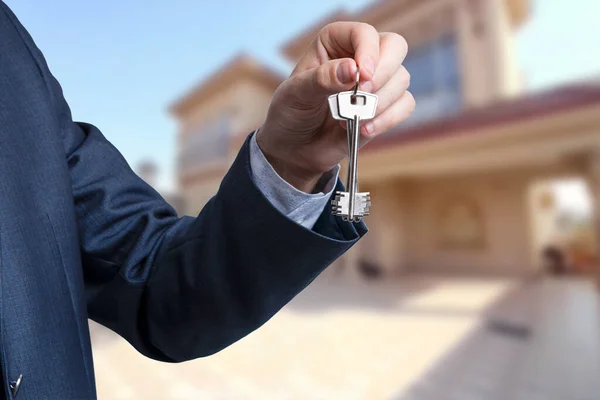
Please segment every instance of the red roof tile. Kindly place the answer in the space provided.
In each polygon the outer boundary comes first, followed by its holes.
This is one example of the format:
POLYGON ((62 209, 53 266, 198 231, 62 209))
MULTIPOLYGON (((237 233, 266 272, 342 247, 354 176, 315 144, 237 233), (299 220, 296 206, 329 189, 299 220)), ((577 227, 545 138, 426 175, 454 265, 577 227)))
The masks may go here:
POLYGON ((600 103, 600 84, 594 82, 589 84, 567 85, 543 92, 526 95, 518 98, 503 101, 483 107, 470 109, 455 115, 425 122, 417 125, 397 128, 380 136, 364 146, 364 150, 369 151, 384 147, 402 145, 419 141, 442 139, 453 136, 479 133, 485 128, 518 122, 523 122, 531 119, 544 117, 556 113, 564 112, 600 103))

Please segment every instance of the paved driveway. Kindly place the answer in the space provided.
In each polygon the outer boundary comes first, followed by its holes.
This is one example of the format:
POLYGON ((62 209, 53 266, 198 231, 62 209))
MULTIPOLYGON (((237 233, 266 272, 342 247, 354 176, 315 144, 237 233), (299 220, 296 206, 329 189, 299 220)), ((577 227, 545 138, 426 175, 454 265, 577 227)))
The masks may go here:
POLYGON ((304 399, 393 399, 440 400, 453 399, 518 400, 522 399, 567 400, 600 400, 600 309, 596 292, 591 284, 580 280, 558 281, 547 280, 525 285, 512 281, 415 277, 405 278, 400 282, 361 284, 337 281, 329 276, 315 282, 262 328, 225 350, 211 357, 181 364, 164 364, 146 359, 138 354, 123 340, 97 325, 92 325, 99 399, 304 399))

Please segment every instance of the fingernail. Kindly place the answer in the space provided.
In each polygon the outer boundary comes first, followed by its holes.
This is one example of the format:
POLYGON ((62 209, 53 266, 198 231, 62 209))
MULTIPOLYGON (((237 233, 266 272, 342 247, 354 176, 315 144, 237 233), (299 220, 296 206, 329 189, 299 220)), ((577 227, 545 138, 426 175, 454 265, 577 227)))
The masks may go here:
POLYGON ((348 83, 353 79, 350 72, 350 67, 349 63, 346 62, 339 64, 336 73, 338 80, 343 83, 348 83))
POLYGON ((375 127, 373 122, 369 122, 365 125, 365 129, 368 135, 371 136, 374 132, 375 127))

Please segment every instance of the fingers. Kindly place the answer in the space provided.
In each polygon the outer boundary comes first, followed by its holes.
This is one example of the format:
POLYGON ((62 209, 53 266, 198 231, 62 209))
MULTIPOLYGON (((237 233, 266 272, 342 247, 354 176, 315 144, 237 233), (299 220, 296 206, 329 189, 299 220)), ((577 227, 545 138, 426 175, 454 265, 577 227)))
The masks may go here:
POLYGON ((354 85, 357 67, 360 67, 361 90, 377 94, 379 98, 377 116, 371 121, 363 126, 362 133, 367 137, 371 137, 387 130, 408 118, 415 107, 414 97, 407 91, 410 81, 410 75, 402 65, 408 50, 406 40, 400 35, 388 32, 378 33, 373 26, 362 23, 344 21, 330 24, 323 28, 307 53, 296 67, 289 82, 292 90, 286 91, 298 100, 298 106, 320 104, 325 96, 351 89, 354 85))
POLYGON ((353 59, 360 69, 360 78, 363 83, 361 89, 371 92, 378 90, 393 76, 402 63, 407 53, 408 46, 405 39, 398 34, 389 32, 378 33, 374 27, 365 23, 341 21, 326 25, 313 42, 308 51, 292 72, 292 77, 308 70, 318 68, 332 60, 348 58, 353 59))
POLYGON ((354 57, 361 71, 361 79, 367 81, 372 80, 375 74, 380 58, 380 38, 378 33, 372 25, 362 24, 357 24, 351 29, 350 36, 350 41, 354 49, 354 57))
POLYGON ((335 58, 348 56, 353 57, 361 71, 361 80, 371 80, 379 62, 379 34, 373 26, 364 23, 343 21, 333 23, 324 27, 319 36, 323 46, 330 58, 335 58))
POLYGON ((410 84, 410 75, 402 63, 406 56, 408 48, 406 41, 402 36, 394 33, 380 33, 381 41, 380 47, 381 55, 379 66, 373 80, 362 84, 363 90, 373 92, 378 96, 377 116, 371 121, 366 122, 361 129, 361 134, 369 138, 386 131, 407 119, 415 108, 414 98, 407 90, 410 84))
POLYGON ((325 96, 343 91, 350 90, 355 84, 357 66, 354 60, 350 58, 344 58, 329 61, 316 68, 304 71, 292 77, 289 82, 290 86, 289 93, 295 97, 304 104, 313 104, 322 103, 325 96))
POLYGON ((378 98, 377 114, 381 114, 401 97, 408 89, 410 85, 410 75, 404 66, 400 65, 400 66, 386 83, 375 92, 378 98))
POLYGON ((415 106, 415 102, 414 98, 410 92, 405 91, 403 95, 384 111, 373 119, 361 127, 361 134, 369 138, 387 131, 408 119, 414 110, 415 106))
POLYGON ((405 39, 401 36, 394 33, 385 32, 379 34, 380 38, 380 60, 375 74, 372 80, 364 82, 361 86, 361 90, 369 92, 376 92, 386 84, 396 74, 407 54, 408 46, 405 39))
POLYGON ((380 39, 379 34, 373 26, 363 23, 357 22, 341 21, 328 24, 322 29, 317 37, 313 42, 309 50, 295 68, 294 72, 301 72, 308 69, 314 68, 330 60, 341 58, 353 58, 361 69, 361 80, 367 81, 372 79, 375 73, 379 60, 379 43, 380 39))

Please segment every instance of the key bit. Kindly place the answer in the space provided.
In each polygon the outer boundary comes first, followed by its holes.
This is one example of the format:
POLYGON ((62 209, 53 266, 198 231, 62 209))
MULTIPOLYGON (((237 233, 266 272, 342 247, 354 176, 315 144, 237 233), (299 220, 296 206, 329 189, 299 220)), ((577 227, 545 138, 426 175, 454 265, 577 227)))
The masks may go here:
MULTIPOLYGON (((341 216, 343 220, 350 221, 350 193, 348 192, 337 191, 333 200, 331 201, 333 214, 336 215, 341 216)), ((354 211, 354 215, 351 221, 354 222, 359 222, 361 218, 369 215, 370 207, 371 206, 370 195, 368 192, 355 194, 354 211)))

